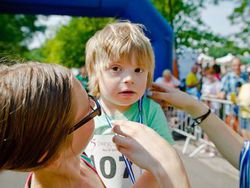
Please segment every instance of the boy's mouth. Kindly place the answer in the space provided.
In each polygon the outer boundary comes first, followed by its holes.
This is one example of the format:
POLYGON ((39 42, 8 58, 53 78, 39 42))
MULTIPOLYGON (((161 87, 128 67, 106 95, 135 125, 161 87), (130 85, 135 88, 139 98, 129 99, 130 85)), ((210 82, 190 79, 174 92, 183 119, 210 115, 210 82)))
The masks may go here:
POLYGON ((136 92, 129 90, 125 91, 119 92, 119 94, 134 94, 136 92))
POLYGON ((121 97, 130 98, 134 96, 136 92, 135 92, 131 90, 127 90, 119 92, 119 94, 121 97))

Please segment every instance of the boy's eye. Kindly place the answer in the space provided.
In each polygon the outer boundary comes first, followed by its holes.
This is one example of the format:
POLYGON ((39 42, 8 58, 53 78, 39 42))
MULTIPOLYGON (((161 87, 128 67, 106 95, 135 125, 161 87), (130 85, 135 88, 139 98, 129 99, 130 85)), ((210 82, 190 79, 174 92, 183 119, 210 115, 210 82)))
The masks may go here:
POLYGON ((121 68, 117 66, 113 66, 112 68, 111 66, 112 71, 116 72, 121 71, 121 68))
POLYGON ((137 73, 141 73, 145 71, 141 68, 136 68, 135 71, 137 73))

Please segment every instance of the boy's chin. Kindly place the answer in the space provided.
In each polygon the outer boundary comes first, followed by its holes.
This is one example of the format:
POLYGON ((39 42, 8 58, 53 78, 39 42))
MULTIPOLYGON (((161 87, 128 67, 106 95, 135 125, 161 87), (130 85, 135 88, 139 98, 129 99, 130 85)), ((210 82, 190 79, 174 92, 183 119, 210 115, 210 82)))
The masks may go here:
POLYGON ((121 101, 119 101, 119 105, 124 107, 128 107, 132 105, 138 101, 140 99, 136 99, 132 100, 129 100, 125 101, 127 100, 121 101))

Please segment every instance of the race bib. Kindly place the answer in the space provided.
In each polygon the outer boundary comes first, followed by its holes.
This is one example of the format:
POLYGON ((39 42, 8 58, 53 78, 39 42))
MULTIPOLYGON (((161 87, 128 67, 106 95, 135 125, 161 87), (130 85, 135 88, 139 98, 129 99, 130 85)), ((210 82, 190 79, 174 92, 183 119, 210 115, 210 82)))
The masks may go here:
MULTIPOLYGON (((113 135, 95 135, 87 147, 85 151, 90 158, 91 158, 98 173, 107 188, 125 188, 132 187, 132 183, 127 170, 124 160, 121 153, 117 151, 116 147, 112 140, 113 135)), ((136 179, 137 181, 138 177, 142 174, 142 169, 141 169, 137 166, 134 164, 132 164, 132 168, 136 179)))

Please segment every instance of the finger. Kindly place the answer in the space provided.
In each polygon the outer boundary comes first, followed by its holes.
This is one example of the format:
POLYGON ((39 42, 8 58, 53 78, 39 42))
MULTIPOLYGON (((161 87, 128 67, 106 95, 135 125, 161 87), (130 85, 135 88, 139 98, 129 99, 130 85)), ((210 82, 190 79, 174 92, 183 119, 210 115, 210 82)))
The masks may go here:
POLYGON ((163 92, 165 93, 161 92, 153 91, 152 94, 151 98, 160 100, 167 101, 168 99, 168 97, 169 99, 171 95, 167 93, 163 92))
POLYGON ((134 160, 132 160, 131 155, 135 153, 133 152, 137 152, 135 151, 131 151, 133 150, 120 146, 118 146, 116 145, 117 150, 125 156, 132 162, 134 163, 134 160))
POLYGON ((117 125, 112 122, 113 127, 112 130, 112 131, 118 135, 120 135, 126 137, 128 136, 126 133, 121 130, 121 126, 119 125, 117 125))
POLYGON ((134 161, 130 159, 131 151, 126 148, 122 147, 117 147, 117 150, 124 155, 131 161, 133 162, 134 161))
POLYGON ((115 125, 122 126, 130 126, 130 121, 126 120, 113 120, 112 123, 115 127, 115 125))
POLYGON ((116 136, 113 136, 112 140, 117 146, 118 147, 122 147, 126 148, 130 146, 131 144, 131 140, 129 138, 120 136, 118 135, 114 135, 116 136))
POLYGON ((154 91, 166 92, 166 89, 161 86, 160 85, 156 83, 152 83, 151 89, 152 91, 156 90, 154 91))
POLYGON ((174 97, 175 97, 174 94, 167 93, 157 92, 152 92, 152 94, 151 98, 154 100, 159 100, 162 102, 158 102, 162 105, 163 102, 163 106, 167 106, 166 105, 175 107, 181 109, 182 109, 182 106, 181 106, 177 104, 174 103, 176 103, 174 97))
POLYGON ((136 122, 120 120, 117 120, 112 122, 113 126, 113 132, 114 132, 122 136, 129 137, 133 136, 136 131, 137 126, 141 126, 142 125, 136 122))

